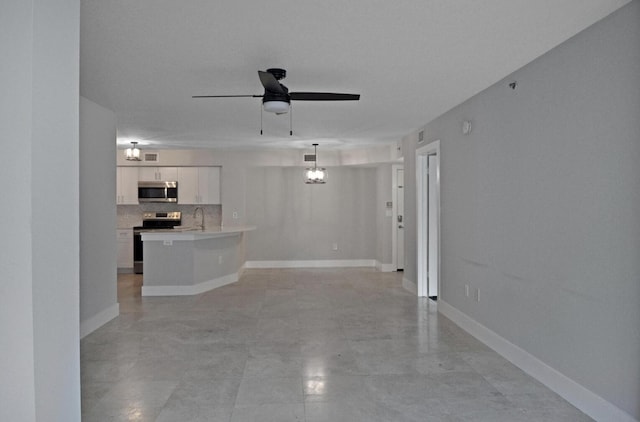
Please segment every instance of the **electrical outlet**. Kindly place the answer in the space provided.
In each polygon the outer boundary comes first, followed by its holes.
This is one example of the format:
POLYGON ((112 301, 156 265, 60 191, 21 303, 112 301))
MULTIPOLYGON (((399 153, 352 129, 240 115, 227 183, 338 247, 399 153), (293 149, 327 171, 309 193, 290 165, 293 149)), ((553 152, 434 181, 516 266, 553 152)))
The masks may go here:
POLYGON ((172 240, 164 240, 163 243, 163 245, 167 246, 171 246, 172 244, 172 240))
POLYGON ((337 243, 333 243, 332 245, 332 249, 333 251, 337 251, 338 249, 338 245, 337 243))
POLYGON ((476 303, 477 302, 481 301, 480 300, 480 293, 479 289, 476 289, 475 294, 476 303))
POLYGON ((232 218, 234 219, 238 219, 238 212, 236 211, 235 210, 232 214, 232 218))
POLYGON ((465 287, 465 293, 466 297, 469 297, 470 289, 468 284, 466 284, 465 287))

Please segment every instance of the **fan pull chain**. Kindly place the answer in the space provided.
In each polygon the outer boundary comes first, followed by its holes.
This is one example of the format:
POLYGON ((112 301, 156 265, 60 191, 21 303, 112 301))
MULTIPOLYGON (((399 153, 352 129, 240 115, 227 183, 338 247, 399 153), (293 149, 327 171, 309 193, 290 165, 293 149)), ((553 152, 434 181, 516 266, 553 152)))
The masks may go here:
POLYGON ((290 109, 289 111, 290 119, 290 135, 291 137, 293 133, 292 130, 292 117, 293 111, 292 113, 293 108, 291 104, 289 105, 290 109))
POLYGON ((260 104, 260 135, 263 135, 263 109, 261 101, 260 104))

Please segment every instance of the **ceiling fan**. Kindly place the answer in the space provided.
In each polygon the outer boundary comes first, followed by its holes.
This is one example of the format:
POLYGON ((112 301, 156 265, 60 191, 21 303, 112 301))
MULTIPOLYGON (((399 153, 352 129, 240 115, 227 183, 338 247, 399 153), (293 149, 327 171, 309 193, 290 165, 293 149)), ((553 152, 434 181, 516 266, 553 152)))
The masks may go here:
POLYGON ((290 101, 356 101, 360 98, 359 94, 334 93, 324 92, 289 92, 288 88, 279 81, 286 77, 286 70, 278 68, 270 68, 265 71, 258 71, 259 78, 264 88, 264 94, 260 95, 202 95, 192 96, 192 98, 228 98, 241 97, 262 98, 263 107, 264 111, 271 112, 278 115, 287 113, 290 109, 290 101))

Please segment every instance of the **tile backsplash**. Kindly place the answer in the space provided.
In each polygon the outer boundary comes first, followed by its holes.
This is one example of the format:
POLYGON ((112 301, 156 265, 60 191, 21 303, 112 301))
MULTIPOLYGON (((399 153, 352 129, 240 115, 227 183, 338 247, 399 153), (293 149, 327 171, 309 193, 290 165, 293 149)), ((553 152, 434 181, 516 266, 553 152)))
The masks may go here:
MULTIPOLYGON (((187 226, 193 226, 196 222, 193 217, 196 207, 200 207, 204 210, 205 220, 205 227, 219 227, 222 220, 221 211, 221 205, 184 205, 176 204, 148 203, 147 204, 131 205, 117 205, 117 220, 118 228, 124 229, 142 225, 142 216, 144 212, 163 212, 182 211, 181 224, 187 226)), ((197 223, 199 224, 199 215, 197 223)))

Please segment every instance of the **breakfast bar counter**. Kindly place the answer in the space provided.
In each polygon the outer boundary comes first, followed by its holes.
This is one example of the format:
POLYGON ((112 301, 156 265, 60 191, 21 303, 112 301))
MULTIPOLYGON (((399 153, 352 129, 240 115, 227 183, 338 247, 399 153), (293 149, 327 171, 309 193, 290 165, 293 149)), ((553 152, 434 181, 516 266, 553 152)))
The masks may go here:
POLYGON ((143 253, 144 257, 142 296, 158 296, 195 295, 237 281, 245 259, 244 237, 246 232, 256 229, 253 225, 240 227, 221 227, 204 230, 189 228, 180 228, 169 230, 146 231, 141 234, 144 245, 143 253))

